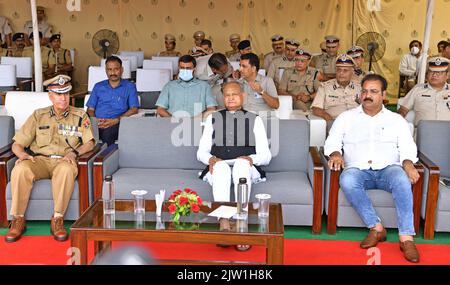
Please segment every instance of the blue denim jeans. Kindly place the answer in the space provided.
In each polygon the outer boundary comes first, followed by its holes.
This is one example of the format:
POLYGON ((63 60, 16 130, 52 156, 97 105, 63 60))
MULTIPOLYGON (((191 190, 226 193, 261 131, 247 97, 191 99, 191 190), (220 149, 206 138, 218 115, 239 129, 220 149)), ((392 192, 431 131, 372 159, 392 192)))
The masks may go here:
POLYGON ((340 177, 340 186, 346 197, 349 202, 359 215, 367 227, 371 228, 382 221, 378 216, 368 195, 366 190, 379 189, 392 193, 397 213, 398 228, 400 235, 415 235, 413 211, 413 200, 411 183, 408 177, 402 167, 398 165, 392 165, 380 170, 362 170, 355 168, 348 168, 343 171, 340 177))

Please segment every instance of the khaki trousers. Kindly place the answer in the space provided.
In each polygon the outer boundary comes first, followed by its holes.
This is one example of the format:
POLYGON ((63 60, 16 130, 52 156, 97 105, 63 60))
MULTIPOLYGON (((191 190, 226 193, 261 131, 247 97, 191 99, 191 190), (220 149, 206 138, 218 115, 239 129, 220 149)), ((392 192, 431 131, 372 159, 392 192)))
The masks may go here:
POLYGON ((10 215, 14 216, 25 215, 34 181, 45 179, 52 179, 52 193, 54 204, 54 212, 64 215, 67 208, 74 189, 74 185, 75 179, 78 173, 78 169, 77 165, 71 164, 60 159, 55 159, 41 156, 37 156, 34 163, 29 160, 23 161, 19 163, 13 168, 11 176, 12 204, 10 215))

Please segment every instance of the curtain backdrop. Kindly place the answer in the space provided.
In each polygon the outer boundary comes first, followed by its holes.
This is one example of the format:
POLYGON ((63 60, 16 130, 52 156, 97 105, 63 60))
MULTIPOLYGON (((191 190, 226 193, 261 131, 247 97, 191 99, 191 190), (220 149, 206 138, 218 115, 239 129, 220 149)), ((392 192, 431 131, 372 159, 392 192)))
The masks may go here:
MULTIPOLYGON (((66 0, 38 0, 38 4, 47 7, 48 22, 54 26, 54 32, 62 34, 63 47, 76 49, 76 70, 74 78, 76 90, 87 90, 87 69, 89 65, 99 65, 100 59, 92 50, 91 38, 99 29, 110 29, 118 33, 120 41, 120 50, 144 50, 147 58, 164 49, 164 33, 173 33, 177 38, 177 50, 185 54, 193 44, 192 33, 202 29, 213 42, 214 51, 229 51, 228 36, 233 33, 240 33, 242 38, 250 38, 255 52, 260 55, 271 50, 270 38, 274 33, 299 40, 304 48, 316 53, 320 51, 318 46, 326 34, 335 34, 341 38, 341 52, 345 52, 363 32, 374 31, 383 35, 387 44, 385 56, 373 67, 376 71, 386 76, 390 84, 389 92, 392 99, 396 96, 398 85, 398 66, 401 56, 408 51, 408 45, 411 39, 422 40, 424 29, 426 10, 426 0, 382 0, 380 12, 368 12, 368 0, 196 0, 81 0, 81 12, 69 12, 66 8, 66 0)), ((24 23, 31 18, 29 0, 0 0, 0 15, 6 16, 11 22, 14 31, 19 32, 23 30, 24 23)), ((450 0, 437 0, 431 39, 430 54, 437 54, 436 44, 440 40, 450 37, 450 21, 447 16, 450 9, 450 0)), ((376 4, 376 0, 369 1, 376 4)))

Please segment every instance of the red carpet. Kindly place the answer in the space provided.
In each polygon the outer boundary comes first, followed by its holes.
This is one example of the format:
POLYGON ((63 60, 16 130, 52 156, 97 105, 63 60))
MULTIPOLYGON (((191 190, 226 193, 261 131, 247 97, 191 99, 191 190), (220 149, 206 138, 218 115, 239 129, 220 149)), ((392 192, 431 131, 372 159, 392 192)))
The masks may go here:
MULTIPOLYGON (((366 250, 359 249, 359 242, 339 241, 304 240, 289 239, 285 241, 285 264, 298 265, 366 265, 369 259, 376 260, 372 254, 368 255, 366 250)), ((0 265, 15 264, 26 264, 65 265, 70 258, 67 252, 70 246, 69 241, 63 243, 57 242, 48 236, 25 236, 18 242, 10 244, 5 243, 3 239, 0 240, 0 265)), ((149 248, 154 258, 161 259, 187 259, 212 260, 218 257, 223 260, 256 261, 263 262, 266 252, 260 247, 253 247, 250 251, 242 253, 231 248, 220 248, 213 245, 191 244, 144 243, 139 245, 149 248)), ((450 245, 439 245, 417 244, 421 257, 420 265, 450 264, 450 245)), ((405 265, 410 263, 405 261, 397 243, 385 243, 378 245, 380 251, 379 260, 382 265, 405 265)), ((91 243, 90 250, 90 258, 92 258, 93 252, 91 243)), ((115 246, 124 246, 124 243, 114 243, 115 246)))

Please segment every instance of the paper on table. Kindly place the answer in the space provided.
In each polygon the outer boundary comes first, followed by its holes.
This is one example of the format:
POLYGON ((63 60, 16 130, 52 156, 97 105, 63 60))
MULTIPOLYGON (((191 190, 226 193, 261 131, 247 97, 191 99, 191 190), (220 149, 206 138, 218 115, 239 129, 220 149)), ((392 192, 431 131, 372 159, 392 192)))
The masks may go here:
POLYGON ((209 216, 211 216, 221 218, 226 218, 228 219, 232 217, 237 213, 237 208, 235 207, 225 206, 221 206, 215 210, 208 215, 209 216))

